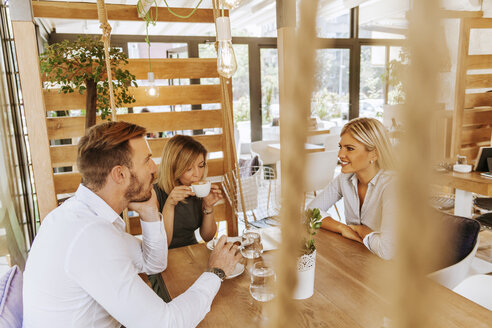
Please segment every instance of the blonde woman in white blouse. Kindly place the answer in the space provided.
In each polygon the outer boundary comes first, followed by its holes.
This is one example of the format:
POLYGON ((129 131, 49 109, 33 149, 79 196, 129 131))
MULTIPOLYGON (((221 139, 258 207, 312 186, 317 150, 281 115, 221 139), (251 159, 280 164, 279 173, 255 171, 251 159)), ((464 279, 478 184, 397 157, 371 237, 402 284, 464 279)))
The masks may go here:
POLYGON ((340 149, 338 155, 342 168, 341 174, 336 177, 307 207, 312 208, 319 208, 325 212, 343 197, 344 199, 346 225, 330 217, 324 218, 321 228, 339 233, 345 237, 364 244, 369 250, 384 259, 390 259, 394 252, 393 223, 395 215, 394 208, 393 171, 395 163, 392 147, 385 128, 378 120, 370 118, 357 118, 348 122, 341 131, 339 145, 340 149))

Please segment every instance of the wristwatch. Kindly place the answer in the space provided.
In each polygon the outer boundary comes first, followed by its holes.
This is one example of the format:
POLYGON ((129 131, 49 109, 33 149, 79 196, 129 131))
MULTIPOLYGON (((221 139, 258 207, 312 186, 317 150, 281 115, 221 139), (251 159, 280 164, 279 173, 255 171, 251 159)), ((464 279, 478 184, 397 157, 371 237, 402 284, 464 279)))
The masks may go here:
POLYGON ((212 209, 208 211, 207 212, 206 208, 203 208, 203 214, 208 215, 212 213, 213 213, 213 206, 212 209))
POLYGON ((210 268, 205 272, 209 272, 213 273, 218 276, 221 281, 223 281, 225 278, 225 273, 221 268, 213 267, 215 268, 210 268))

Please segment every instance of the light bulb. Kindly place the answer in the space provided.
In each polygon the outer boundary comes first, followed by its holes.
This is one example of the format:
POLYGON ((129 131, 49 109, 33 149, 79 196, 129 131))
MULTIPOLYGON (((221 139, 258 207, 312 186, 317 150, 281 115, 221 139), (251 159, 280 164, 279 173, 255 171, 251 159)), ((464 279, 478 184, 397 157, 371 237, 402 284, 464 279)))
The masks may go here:
POLYGON ((242 0, 222 0, 222 5, 228 9, 233 9, 237 8, 242 0))
POLYGON ((232 45, 232 42, 229 17, 218 17, 216 20, 217 30, 218 50, 217 63, 217 67, 218 73, 222 76, 226 78, 231 78, 237 69, 237 64, 234 52, 232 45))
POLYGON ((150 97, 157 97, 159 94, 159 90, 157 86, 155 85, 154 74, 153 72, 148 72, 148 80, 149 84, 146 88, 146 95, 150 97))

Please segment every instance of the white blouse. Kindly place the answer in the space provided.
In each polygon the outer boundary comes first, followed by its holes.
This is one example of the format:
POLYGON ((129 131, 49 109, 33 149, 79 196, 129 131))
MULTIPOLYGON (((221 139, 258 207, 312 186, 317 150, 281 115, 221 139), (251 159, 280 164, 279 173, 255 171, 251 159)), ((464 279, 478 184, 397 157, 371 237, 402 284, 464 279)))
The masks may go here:
POLYGON ((355 173, 346 174, 342 173, 329 183, 324 189, 308 206, 308 208, 318 208, 325 212, 339 200, 343 197, 346 219, 346 223, 350 225, 365 225, 374 231, 367 235, 363 241, 365 246, 372 252, 384 259, 389 259, 393 257, 394 251, 394 239, 395 201, 394 181, 395 175, 393 172, 380 170, 369 183, 365 198, 361 208, 359 205, 358 186, 358 180, 355 173))

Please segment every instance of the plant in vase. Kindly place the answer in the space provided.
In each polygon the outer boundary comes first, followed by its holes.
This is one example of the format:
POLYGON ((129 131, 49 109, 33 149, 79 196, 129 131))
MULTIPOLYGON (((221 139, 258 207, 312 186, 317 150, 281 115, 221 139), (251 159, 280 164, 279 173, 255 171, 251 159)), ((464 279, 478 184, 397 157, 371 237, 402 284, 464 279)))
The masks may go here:
MULTIPOLYGON (((109 84, 106 78, 106 67, 103 41, 85 36, 79 36, 75 42, 65 40, 61 42, 46 46, 45 52, 40 55, 40 64, 41 74, 44 75, 49 85, 59 87, 59 92, 68 93, 78 92, 82 94, 86 93, 86 129, 96 124, 96 112, 100 111, 103 119, 110 114, 109 84)), ((110 48, 110 55, 111 66, 115 95, 115 103, 116 107, 135 102, 134 98, 129 92, 129 86, 137 86, 134 75, 121 67, 128 64, 127 56, 118 48, 110 48)))
POLYGON ((316 258, 316 249, 314 237, 321 226, 322 222, 321 223, 322 217, 319 208, 305 210, 305 214, 303 224, 305 228, 303 242, 302 241, 301 254, 297 261, 298 280, 297 285, 294 291, 294 299, 305 299, 311 297, 314 291, 315 260, 316 258))

